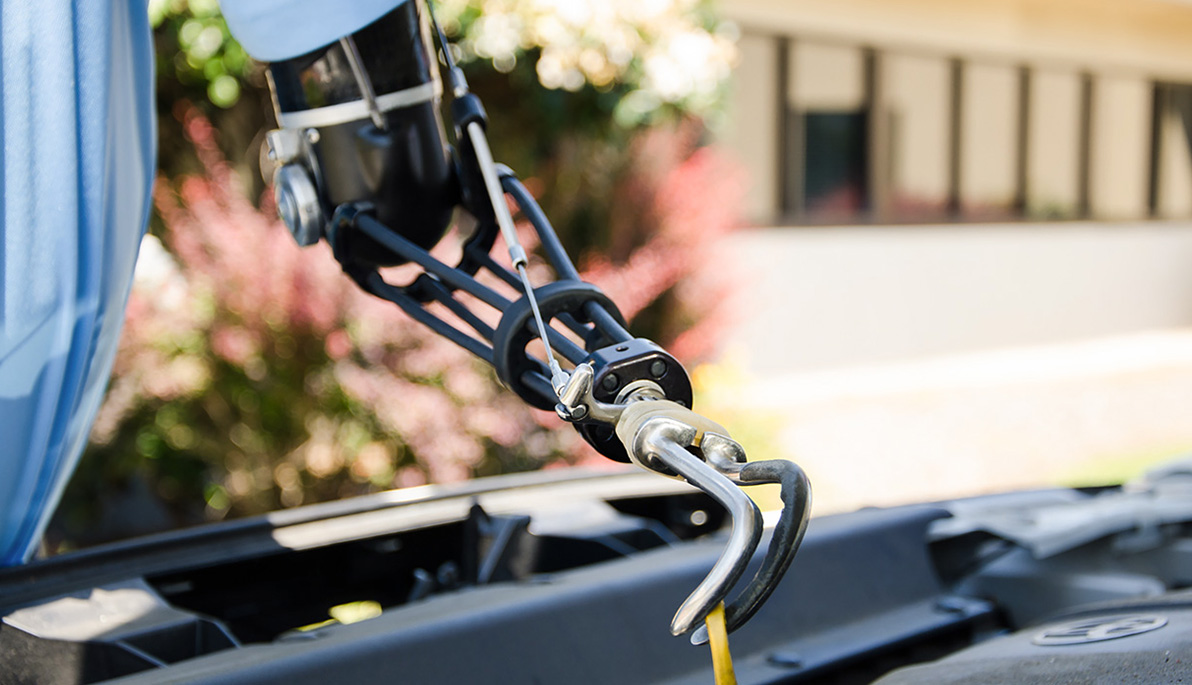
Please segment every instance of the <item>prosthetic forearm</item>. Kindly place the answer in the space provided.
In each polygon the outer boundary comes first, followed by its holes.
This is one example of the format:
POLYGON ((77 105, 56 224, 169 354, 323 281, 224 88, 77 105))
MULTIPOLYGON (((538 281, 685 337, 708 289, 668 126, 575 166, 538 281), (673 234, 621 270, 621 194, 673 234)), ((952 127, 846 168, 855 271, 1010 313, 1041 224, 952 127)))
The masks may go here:
POLYGON ((692 387, 684 366, 658 345, 630 334, 617 306, 596 286, 583 282, 543 212, 511 170, 494 162, 486 137, 486 114, 478 98, 471 92, 424 5, 410 0, 372 23, 309 53, 269 63, 268 75, 280 128, 268 134, 269 155, 275 164, 274 188, 280 214, 297 241, 304 246, 326 239, 346 272, 363 289, 400 307, 415 319, 494 366, 501 381, 533 407, 555 411, 604 456, 689 482, 710 494, 732 514, 733 530, 725 550, 709 575, 680 608, 670 627, 675 635, 691 632, 694 643, 707 639, 700 623, 742 577, 761 537, 761 514, 738 486, 781 482, 785 508, 762 566, 746 589, 727 607, 728 630, 736 629, 756 611, 785 571, 804 533, 809 507, 809 487, 801 469, 787 461, 746 463, 744 450, 721 427, 692 412, 692 387), (535 229, 544 257, 558 277, 553 282, 532 286, 527 271, 527 257, 514 229, 507 196, 535 229), (464 243, 459 261, 451 265, 431 255, 458 208, 475 218, 477 226, 464 243), (404 263, 418 265, 420 274, 403 285, 385 281, 379 268, 404 263), (454 145, 445 136, 439 103, 447 91, 454 145), (500 236, 510 259, 493 256, 500 236), (501 291, 481 281, 504 283, 501 291), (541 341, 542 357, 530 352, 541 341))

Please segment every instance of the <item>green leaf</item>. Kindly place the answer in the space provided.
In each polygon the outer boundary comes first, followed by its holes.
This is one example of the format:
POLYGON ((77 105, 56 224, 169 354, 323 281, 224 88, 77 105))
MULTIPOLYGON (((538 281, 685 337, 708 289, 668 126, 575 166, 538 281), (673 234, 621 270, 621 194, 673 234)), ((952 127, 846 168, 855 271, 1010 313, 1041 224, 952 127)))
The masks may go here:
POLYGON ((240 94, 240 84, 234 77, 225 74, 218 77, 210 83, 207 90, 209 98, 213 104, 226 109, 231 107, 238 101, 240 94))

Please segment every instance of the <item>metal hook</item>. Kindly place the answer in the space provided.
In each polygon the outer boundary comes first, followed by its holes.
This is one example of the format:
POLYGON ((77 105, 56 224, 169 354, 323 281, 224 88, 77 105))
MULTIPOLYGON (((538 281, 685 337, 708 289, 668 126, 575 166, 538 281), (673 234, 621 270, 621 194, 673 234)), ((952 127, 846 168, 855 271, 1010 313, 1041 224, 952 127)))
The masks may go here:
MULTIPOLYGON (((770 596, 789 567, 803 540, 809 518, 811 498, 810 483, 802 469, 795 463, 784 460, 766 460, 744 464, 738 473, 739 485, 777 483, 781 485, 781 497, 784 505, 782 513, 777 522, 765 556, 759 569, 747 586, 726 609, 726 629, 731 633, 750 619, 770 596)), ((691 637, 692 644, 699 645, 709 641, 706 626, 699 626, 691 637)), ((709 438, 718 436, 704 437, 705 450, 709 438)))
POLYGON ((732 525, 729 541, 710 572, 681 605, 671 622, 671 632, 675 635, 685 634, 697 627, 717 604, 721 602, 744 573, 761 538, 762 518, 757 506, 737 487, 712 466, 689 453, 685 448, 695 444, 697 428, 674 419, 663 417, 654 417, 645 422, 636 434, 630 454, 642 454, 654 458, 689 482, 707 493, 730 512, 732 525))
POLYGON ((672 632, 677 635, 696 629, 691 638, 693 645, 707 642, 707 631, 700 623, 741 578, 761 540, 761 512, 738 486, 766 483, 781 483, 784 508, 760 568, 739 596, 726 608, 726 626, 730 632, 747 622, 768 598, 788 568, 805 534, 810 508, 810 485, 803 471, 792 462, 779 459, 748 463, 743 448, 713 422, 670 401, 640 402, 623 408, 615 428, 635 464, 666 475, 677 475, 712 496, 730 512, 733 526, 728 544, 706 578, 680 607, 671 624, 672 632), (690 446, 698 447, 703 460, 688 451, 690 446))
POLYGON ((708 575, 679 607, 670 626, 675 636, 694 630, 693 645, 707 642, 707 633, 701 622, 741 578, 759 544, 763 527, 760 511, 738 486, 768 483, 780 483, 784 508, 761 566, 746 588, 726 607, 726 626, 729 633, 747 622, 771 594, 789 566, 803 538, 810 512, 810 485, 803 471, 795 463, 779 459, 748 463, 744 449, 721 426, 679 404, 665 400, 658 385, 648 381, 628 385, 612 404, 597 401, 593 395, 593 368, 587 363, 555 378, 555 389, 560 401, 555 410, 566 421, 598 421, 613 425, 631 460, 643 468, 666 476, 682 478, 710 495, 730 513, 732 525, 729 541, 708 575), (687 450, 697 446, 703 459, 687 450))

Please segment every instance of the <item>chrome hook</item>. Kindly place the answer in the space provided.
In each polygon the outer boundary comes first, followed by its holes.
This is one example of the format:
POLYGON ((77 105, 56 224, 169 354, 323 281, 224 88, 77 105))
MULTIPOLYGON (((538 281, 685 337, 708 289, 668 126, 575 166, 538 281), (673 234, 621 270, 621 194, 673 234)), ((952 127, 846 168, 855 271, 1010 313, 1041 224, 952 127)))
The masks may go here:
POLYGON ((648 459, 656 459, 688 482, 706 492, 730 512, 732 529, 728 543, 707 576, 679 607, 671 622, 671 634, 680 635, 697 628, 710 611, 723 600, 745 571, 761 537, 762 517, 756 505, 737 487, 707 462, 700 460, 685 449, 695 444, 697 428, 671 418, 655 417, 648 420, 637 430, 630 453, 644 455, 648 459))
POLYGON ((810 512, 810 485, 803 471, 795 463, 779 459, 747 463, 745 451, 720 425, 676 403, 663 399, 661 388, 647 380, 627 385, 612 404, 597 401, 593 395, 594 370, 587 363, 578 365, 571 373, 556 374, 553 384, 560 401, 555 411, 567 421, 597 421, 613 425, 631 460, 644 469, 686 481, 710 495, 730 513, 732 526, 729 541, 708 575, 685 600, 672 619, 671 630, 675 636, 691 632, 693 645, 708 642, 703 620, 742 577, 759 544, 763 528, 760 511, 738 486, 772 483, 780 484, 784 507, 760 569, 739 596, 726 606, 726 628, 730 633, 750 619, 771 594, 789 566, 803 538, 810 512), (688 450, 697 447, 702 459, 688 450))
POLYGON ((761 540, 762 524, 759 508, 737 487, 765 483, 780 483, 784 507, 760 569, 739 596, 726 608, 726 627, 730 633, 750 619, 771 594, 789 566, 804 536, 810 511, 810 484, 801 468, 785 459, 747 463, 743 447, 727 436, 723 428, 673 402, 658 400, 627 405, 618 416, 617 432, 634 462, 646 469, 682 478, 710 495, 730 512, 732 524, 729 542, 709 573, 677 610, 670 627, 675 636, 694 630, 692 644, 704 644, 708 639, 703 620, 741 578, 761 540), (688 451, 687 447, 699 447, 703 460, 688 451))

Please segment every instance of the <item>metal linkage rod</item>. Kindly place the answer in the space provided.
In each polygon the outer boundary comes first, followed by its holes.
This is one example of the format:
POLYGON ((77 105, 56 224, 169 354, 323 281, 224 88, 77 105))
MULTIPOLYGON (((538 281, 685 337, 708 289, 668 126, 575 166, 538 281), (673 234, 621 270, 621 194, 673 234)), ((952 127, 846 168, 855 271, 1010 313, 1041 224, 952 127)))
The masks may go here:
POLYGON ((379 108, 372 83, 363 65, 363 60, 354 39, 349 35, 338 40, 344 52, 363 99, 366 103, 374 126, 383 131, 387 129, 385 118, 379 108))
POLYGON ((518 276, 514 274, 499 264, 488 252, 480 253, 478 251, 472 257, 476 263, 487 269, 505 283, 516 289, 521 289, 522 284, 518 276))
POLYGON ((539 330, 552 376, 552 385, 557 389, 566 383, 567 375, 561 368, 554 356, 547 327, 542 318, 535 295, 526 270, 527 262, 527 255, 518 238, 497 174, 494 161, 480 122, 473 121, 466 127, 490 201, 499 227, 508 248, 512 264, 521 276, 523 286, 539 330))
MULTIPOLYGON (((494 260, 490 254, 476 252, 468 256, 476 264, 485 268, 515 289, 520 289, 521 283, 517 276, 510 272, 494 260)), ((581 337, 585 337, 592 331, 591 327, 580 323, 572 316, 568 314, 562 314, 555 317, 559 322, 581 337)))
POLYGON ((373 271, 365 273, 349 273, 365 291, 395 304, 415 320, 475 355, 489 364, 493 364, 493 351, 491 347, 455 328, 425 309, 424 305, 400 289, 385 282, 378 272, 373 271))
POLYGON ((491 289, 478 282, 468 274, 440 261, 421 248, 367 214, 358 214, 355 218, 355 225, 367 235, 395 254, 422 267, 429 273, 433 274, 450 287, 468 292, 487 304, 501 311, 507 309, 512 302, 491 289))
MULTIPOLYGON (((534 227, 549 261, 561 279, 583 280, 563 246, 547 217, 523 183, 509 171, 501 175, 502 188, 512 196, 519 209, 534 227)), ((584 312, 596 327, 616 342, 625 342, 634 338, 604 307, 594 302, 587 305, 584 312)), ((580 333, 570 322, 564 321, 565 325, 580 333)))
POLYGON ((452 292, 436 279, 429 276, 425 276, 417 281, 428 294, 488 340, 492 340, 495 333, 494 328, 483 321, 456 298, 452 292))
POLYGON ((633 340, 634 336, 622 326, 612 314, 598 303, 589 301, 584 308, 584 312, 597 328, 615 342, 627 342, 633 340))
POLYGON ((529 192, 517 177, 507 172, 500 177, 503 190, 511 195, 521 211, 535 228, 549 261, 560 278, 581 280, 580 275, 563 247, 545 214, 529 192))
MULTIPOLYGON (((355 223, 364 233, 398 255, 423 267, 429 275, 433 275, 449 286, 469 293, 501 312, 507 310, 512 303, 493 290, 481 284, 471 276, 438 260, 411 242, 393 232, 368 214, 356 215, 355 223)), ((587 357, 587 352, 553 328, 540 326, 539 331, 547 351, 556 348, 570 361, 577 363, 587 357)), ((448 296, 456 304, 452 305, 432 293, 428 293, 451 308, 458 315, 467 311, 463 305, 448 296)), ((481 322, 482 329, 474 325, 466 317, 461 315, 463 319, 491 340, 491 328, 481 322)), ((537 315, 535 299, 529 300, 537 315)), ((552 375, 562 371, 551 368, 552 375)), ((387 288, 396 288, 386 282, 387 288)), ((402 294, 413 302, 409 295, 402 294)), ((491 349, 489 355, 485 359, 491 359, 491 349)), ((422 312, 433 318, 432 314, 422 312)), ((476 315, 468 313, 472 318, 476 315)))

